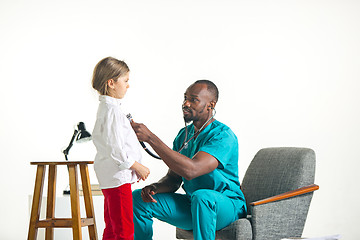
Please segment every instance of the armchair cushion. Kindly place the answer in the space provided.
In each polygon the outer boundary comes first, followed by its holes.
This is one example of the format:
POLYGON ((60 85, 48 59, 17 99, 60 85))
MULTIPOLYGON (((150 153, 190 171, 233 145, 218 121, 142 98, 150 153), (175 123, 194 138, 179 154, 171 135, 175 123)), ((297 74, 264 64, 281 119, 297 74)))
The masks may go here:
MULTIPOLYGON (((249 218, 243 218, 234 222, 228 226, 216 232, 216 239, 227 240, 234 240, 234 237, 235 235, 236 237, 235 239, 250 240, 252 239, 252 229, 251 225, 250 220, 249 218)), ((194 239, 192 231, 185 230, 178 228, 176 230, 176 238, 179 239, 194 239)))

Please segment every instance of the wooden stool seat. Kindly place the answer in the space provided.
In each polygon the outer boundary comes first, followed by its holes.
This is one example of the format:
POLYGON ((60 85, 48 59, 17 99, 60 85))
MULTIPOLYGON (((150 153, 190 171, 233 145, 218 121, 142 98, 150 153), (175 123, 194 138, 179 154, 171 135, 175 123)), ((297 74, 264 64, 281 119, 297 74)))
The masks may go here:
POLYGON ((45 239, 53 239, 53 228, 72 228, 73 232, 73 239, 78 240, 82 239, 81 227, 88 227, 90 240, 97 239, 97 235, 93 203, 90 184, 88 168, 87 164, 93 164, 93 161, 58 161, 56 162, 31 162, 30 165, 37 165, 37 170, 34 191, 32 207, 29 226, 28 240, 36 240, 38 228, 46 228, 45 239), (70 188, 71 212, 71 218, 55 218, 56 179, 57 165, 65 165, 68 167, 70 188), (40 218, 41 203, 44 181, 45 172, 47 164, 49 166, 47 204, 46 213, 46 218, 42 220, 38 219, 40 218), (86 213, 86 218, 81 218, 80 213, 79 188, 78 184, 77 165, 79 165, 83 189, 84 200, 86 213))

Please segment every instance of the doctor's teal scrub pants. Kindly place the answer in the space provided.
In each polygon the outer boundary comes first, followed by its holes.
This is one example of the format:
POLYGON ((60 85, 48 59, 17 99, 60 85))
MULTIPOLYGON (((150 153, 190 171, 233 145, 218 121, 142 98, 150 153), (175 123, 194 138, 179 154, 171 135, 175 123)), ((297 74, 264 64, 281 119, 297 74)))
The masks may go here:
POLYGON ((152 226, 153 222, 152 218, 156 218, 182 229, 189 230, 193 230, 194 240, 210 240, 215 239, 215 231, 224 228, 234 221, 242 217, 246 216, 245 206, 243 201, 229 198, 223 194, 213 190, 202 189, 194 192, 191 197, 184 194, 172 193, 159 193, 152 196, 158 203, 147 203, 142 201, 141 194, 141 189, 133 191, 133 206, 134 216, 135 240, 151 240, 153 235, 153 230, 152 226))

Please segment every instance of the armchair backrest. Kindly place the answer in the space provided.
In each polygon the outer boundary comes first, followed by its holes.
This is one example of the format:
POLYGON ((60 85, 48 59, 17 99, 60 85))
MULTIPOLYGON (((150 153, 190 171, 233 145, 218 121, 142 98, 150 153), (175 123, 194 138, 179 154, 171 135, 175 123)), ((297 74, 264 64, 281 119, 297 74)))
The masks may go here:
POLYGON ((269 197, 309 185, 314 183, 315 169, 315 153, 312 149, 304 148, 278 147, 280 148, 267 148, 259 150, 250 164, 244 176, 241 187, 246 199, 248 209, 250 210, 249 203, 269 197))

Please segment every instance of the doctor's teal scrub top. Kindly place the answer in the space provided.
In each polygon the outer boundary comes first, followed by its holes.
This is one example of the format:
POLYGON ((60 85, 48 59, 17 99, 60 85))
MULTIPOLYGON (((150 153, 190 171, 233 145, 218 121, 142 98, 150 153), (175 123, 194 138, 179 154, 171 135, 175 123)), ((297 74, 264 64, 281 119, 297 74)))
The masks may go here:
MULTIPOLYGON (((193 192, 199 189, 209 189, 217 191, 231 198, 245 201, 244 195, 240 189, 240 184, 238 174, 238 141, 236 136, 229 127, 216 120, 203 129, 197 137, 191 140, 187 144, 188 146, 182 149, 180 153, 192 159, 196 153, 200 151, 206 152, 216 158, 219 163, 218 167, 213 171, 209 173, 190 180, 183 179, 183 188, 187 195, 191 196, 193 192)), ((179 131, 179 132, 173 143, 173 150, 178 151, 181 147, 184 141, 185 133, 185 127, 179 131)), ((194 136, 194 125, 191 124, 187 127, 188 131, 186 142, 187 141, 194 136)))

